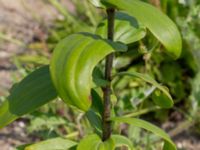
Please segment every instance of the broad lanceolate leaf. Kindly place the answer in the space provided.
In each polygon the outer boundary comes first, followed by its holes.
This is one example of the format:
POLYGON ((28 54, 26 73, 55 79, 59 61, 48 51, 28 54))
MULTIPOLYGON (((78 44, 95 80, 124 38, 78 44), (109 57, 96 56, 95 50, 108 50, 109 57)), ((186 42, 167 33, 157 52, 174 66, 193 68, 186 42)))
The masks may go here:
POLYGON ((95 35, 87 33, 81 33, 77 34, 74 34, 66 38, 60 42, 56 47, 54 51, 50 66, 51 74, 54 84, 57 90, 60 97, 68 104, 75 106, 84 111, 88 110, 91 104, 91 98, 90 94, 92 83, 92 72, 97 63, 110 53, 117 51, 126 51, 127 47, 124 45, 119 43, 115 43, 108 40, 105 40, 95 35))
POLYGON ((143 120, 141 120, 136 118, 132 118, 118 117, 114 117, 116 118, 111 118, 111 120, 117 122, 121 122, 133 125, 134 126, 139 127, 154 133, 155 134, 159 136, 165 140, 165 144, 163 148, 163 150, 176 150, 176 146, 175 145, 168 135, 169 134, 166 134, 163 130, 152 124, 143 120))
POLYGON ((158 83, 152 78, 150 76, 146 75, 136 72, 130 71, 132 72, 121 72, 116 74, 116 76, 129 76, 138 78, 144 80, 146 82, 151 84, 161 91, 160 93, 158 90, 154 96, 155 103, 161 107, 165 108, 169 108, 173 106, 173 102, 172 98, 169 93, 167 89, 163 86, 158 83), (163 98, 161 99, 159 99, 158 96, 160 96, 160 98, 163 98), (162 96, 160 95, 164 94, 164 96, 162 96))
POLYGON ((95 134, 90 134, 92 135, 89 135, 82 139, 79 144, 77 148, 77 150, 114 150, 115 146, 115 141, 111 138, 103 142, 99 136, 95 134))
POLYGON ((126 137, 121 135, 112 135, 111 137, 115 142, 115 147, 118 147, 125 146, 129 149, 127 150, 134 150, 132 142, 126 137))
POLYGON ((19 117, 32 111, 43 105, 56 98, 57 94, 50 77, 49 66, 44 66, 34 71, 20 82, 14 85, 10 92, 10 94, 7 99, 0 107, 0 128, 1 128, 7 125, 19 117))
POLYGON ((25 150, 66 150, 71 148, 77 145, 77 143, 73 141, 63 138, 57 137, 59 138, 55 138, 40 142, 26 147, 25 150))
POLYGON ((164 14, 153 6, 139 0, 101 0, 102 2, 110 4, 122 10, 125 10, 129 15, 134 17, 148 28, 153 34, 165 47, 167 51, 170 54, 176 58, 180 56, 182 47, 182 42, 180 34, 175 24, 164 14))
MULTIPOLYGON (((138 22, 134 17, 130 16, 127 14, 123 12, 116 12, 115 18, 114 35, 114 41, 117 41, 122 42, 126 44, 129 44, 137 41, 141 39, 146 35, 146 31, 145 27, 138 22)), ((97 34, 104 38, 107 38, 107 26, 108 24, 106 19, 104 19, 98 26, 96 30, 96 34, 97 34)))

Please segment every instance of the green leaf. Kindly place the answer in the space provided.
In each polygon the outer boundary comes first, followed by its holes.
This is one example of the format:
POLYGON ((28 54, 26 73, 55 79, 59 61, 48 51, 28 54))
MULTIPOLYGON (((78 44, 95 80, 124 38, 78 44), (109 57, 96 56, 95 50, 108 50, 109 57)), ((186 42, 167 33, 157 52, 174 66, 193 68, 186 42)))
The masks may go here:
POLYGON ((66 150, 73 147, 77 145, 77 143, 73 141, 63 138, 57 137, 59 138, 55 138, 47 140, 31 145, 26 147, 25 150, 66 150))
POLYGON ((166 87, 163 86, 158 83, 152 78, 150 76, 146 75, 136 72, 130 71, 132 72, 121 72, 116 74, 115 76, 129 76, 138 78, 150 84, 151 84, 161 91, 160 94, 160 95, 163 94, 165 95, 159 98, 164 98, 162 99, 158 99, 157 97, 157 100, 154 96, 154 99, 157 105, 161 106, 159 107, 169 108, 173 106, 173 102, 172 98, 169 93, 166 87))
POLYGON ((162 94, 162 92, 157 90, 155 90, 152 96, 154 103, 159 106, 163 108, 168 108, 172 107, 171 103, 169 103, 169 97, 166 95, 162 94))
POLYGON ((77 150, 98 150, 99 146, 102 142, 99 136, 95 134, 90 134, 92 135, 89 135, 83 138, 80 142, 77 148, 77 150))
POLYGON ((57 97, 57 94, 51 80, 49 70, 49 66, 44 66, 34 71, 20 82, 14 85, 11 90, 10 94, 7 99, 0 107, 0 128, 1 128, 7 125, 16 119, 23 115, 33 111, 39 107, 49 102, 57 97))
POLYGON ((57 90, 59 95, 66 103, 76 107, 84 111, 86 111, 90 108, 91 104, 91 94, 90 94, 92 86, 92 73, 94 68, 99 62, 101 60, 107 55, 113 52, 120 51, 126 51, 127 47, 123 44, 119 43, 115 43, 111 41, 102 39, 98 36, 92 34, 86 33, 80 33, 78 34, 74 34, 66 38, 59 42, 54 51, 51 61, 50 67, 52 79, 55 86, 57 90))
POLYGON ((104 78, 103 72, 99 69, 101 68, 95 67, 92 74, 93 78, 93 80, 94 84, 98 87, 104 87, 110 83, 106 80, 104 78))
POLYGON ((169 135, 164 132, 166 131, 164 131, 158 127, 150 123, 143 120, 141 120, 136 118, 132 118, 118 117, 114 117, 116 118, 111 118, 111 120, 117 122, 121 122, 125 123, 138 127, 142 128, 151 132, 159 136, 165 140, 165 144, 163 148, 163 150, 176 150, 176 147, 172 140, 170 139, 169 135))
POLYGON ((93 89, 91 90, 92 100, 92 105, 90 109, 86 112, 86 116, 90 123, 93 128, 94 128, 96 134, 97 133, 100 137, 102 133, 102 121, 101 116, 103 113, 103 102, 101 98, 97 92, 93 89))
POLYGON ((101 116, 103 113, 103 108, 104 110, 103 105, 103 101, 101 97, 97 92, 97 91, 93 89, 91 90, 92 100, 92 107, 91 107, 94 111, 99 113, 101 116))
POLYGON ((86 112, 86 115, 91 125, 95 130, 98 135, 101 135, 102 131, 102 122, 101 118, 95 111, 91 110, 90 110, 86 112))
POLYGON ((109 139, 101 143, 100 142, 99 149, 97 150, 114 150, 115 148, 115 141, 111 138, 109 138, 109 139))
POLYGON ((110 4, 117 7, 117 8, 121 10, 125 10, 129 15, 134 17, 149 29, 152 33, 164 46, 169 54, 171 54, 174 58, 178 58, 180 56, 182 47, 182 42, 180 34, 175 24, 170 20, 168 16, 167 16, 158 9, 149 4, 146 3, 138 0, 102 0, 102 2, 110 4))
MULTIPOLYGON (((114 35, 114 41, 117 41, 122 42, 126 44, 129 44, 137 41, 141 39, 146 35, 146 31, 145 27, 140 24, 136 19, 123 12, 116 12, 115 18, 114 35)), ((106 39, 107 37, 107 25, 108 27, 107 19, 104 19, 98 26, 96 30, 96 34, 97 34, 106 39)))
POLYGON ((99 136, 95 134, 90 134, 92 135, 88 135, 81 140, 77 148, 77 150, 114 150, 115 146, 115 141, 111 138, 103 142, 99 136))
POLYGON ((13 150, 25 150, 26 147, 30 145, 31 144, 25 144, 23 145, 18 146, 13 150))
POLYGON ((111 137, 115 142, 115 147, 120 147, 125 146, 129 149, 127 150, 134 150, 132 143, 127 137, 120 135, 112 135, 111 137))
POLYGON ((47 129, 56 129, 56 128, 61 126, 66 125, 69 123, 66 119, 66 118, 63 117, 56 114, 50 113, 45 113, 34 111, 36 112, 31 113, 31 117, 29 125, 27 128, 27 129, 30 134, 31 131, 31 133, 36 131, 40 131, 45 129, 49 130, 47 129))

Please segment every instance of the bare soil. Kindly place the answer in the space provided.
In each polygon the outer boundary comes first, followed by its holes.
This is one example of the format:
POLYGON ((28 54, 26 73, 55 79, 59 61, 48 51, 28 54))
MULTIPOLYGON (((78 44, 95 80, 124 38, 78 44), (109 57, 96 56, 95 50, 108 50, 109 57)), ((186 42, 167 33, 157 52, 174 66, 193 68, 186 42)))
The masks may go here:
MULTIPOLYGON (((14 63, 13 58, 17 55, 29 51, 27 45, 32 42, 36 38, 46 38, 47 34, 47 29, 51 26, 54 19, 60 17, 59 13, 49 4, 42 0, 0 0, 0 103, 2 102, 1 98, 7 96, 9 92, 8 92, 11 87, 12 83, 15 82, 15 78, 17 71, 16 67, 14 63)), ((25 123, 22 121, 16 121, 10 125, 5 128, 0 129, 0 150, 11 150, 18 145, 29 143, 34 141, 34 137, 28 137, 25 128, 25 123)), ((63 1, 63 5, 67 5, 67 1, 63 1)))

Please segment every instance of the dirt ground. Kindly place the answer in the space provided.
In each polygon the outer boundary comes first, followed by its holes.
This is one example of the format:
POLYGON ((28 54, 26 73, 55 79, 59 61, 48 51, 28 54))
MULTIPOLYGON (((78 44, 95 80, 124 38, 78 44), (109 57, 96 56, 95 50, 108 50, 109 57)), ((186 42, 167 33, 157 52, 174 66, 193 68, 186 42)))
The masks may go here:
POLYGON ((51 24, 52 20, 59 16, 54 8, 46 4, 42 1, 36 0, 0 0, 0 77, 1 81, 0 86, 0 96, 3 96, 7 90, 10 88, 12 80, 12 73, 15 69, 12 59, 15 55, 22 53, 27 50, 26 48, 26 44, 30 43, 33 39, 39 35, 39 34, 45 36, 47 32, 41 27, 41 23, 42 24, 48 27, 51 24))
MULTIPOLYGON (((13 73, 15 72, 16 68, 13 62, 13 56, 27 51, 26 44, 27 44, 34 40, 34 38, 38 36, 42 36, 42 38, 46 38, 47 34, 47 30, 43 27, 47 28, 51 26, 52 22, 55 18, 60 17, 58 13, 52 6, 48 4, 43 0, 0 0, 0 98, 8 94, 8 89, 10 88, 13 81, 13 73)), ((11 150, 17 145, 28 143, 34 140, 32 137, 27 137, 25 127, 25 123, 22 121, 17 121, 5 128, 0 130, 0 150, 11 150)), ((200 145, 199 141, 200 137, 191 133, 187 130, 174 137, 178 148, 182 150, 200 150, 200 145)), ((63 1, 63 5, 69 6, 68 0, 63 1)))
MULTIPOLYGON (((40 38, 46 38, 47 34, 47 30, 51 25, 53 20, 59 17, 61 17, 54 7, 47 3, 43 0, 0 0, 0 103, 2 97, 8 95, 8 91, 14 81, 14 76, 16 73, 16 67, 13 60, 14 56, 28 51, 27 44, 31 42, 40 35, 40 38)), ((31 137, 27 137, 25 130, 25 125, 23 121, 19 121, 12 124, 5 128, 0 130, 0 150, 11 150, 17 145, 30 142, 33 140, 31 137)), ((68 7, 68 1, 66 0, 62 3, 68 7)))

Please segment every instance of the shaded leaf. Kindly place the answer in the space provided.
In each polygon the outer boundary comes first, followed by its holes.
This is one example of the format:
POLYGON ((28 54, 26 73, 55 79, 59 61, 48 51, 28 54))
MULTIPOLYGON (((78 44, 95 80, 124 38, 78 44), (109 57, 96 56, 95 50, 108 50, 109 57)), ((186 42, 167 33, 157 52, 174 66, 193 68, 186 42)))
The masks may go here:
POLYGON ((115 76, 129 76, 138 78, 146 82, 151 84, 161 91, 160 94, 160 95, 163 94, 165 95, 159 98, 164 98, 162 99, 158 99, 156 98, 154 99, 156 103, 157 104, 161 107, 163 107, 168 108, 173 106, 173 101, 167 89, 165 89, 167 88, 163 86, 158 83, 152 78, 150 76, 146 75, 136 72, 130 71, 132 72, 121 72, 116 74, 115 76))
POLYGON ((167 95, 162 94, 162 92, 157 90, 155 90, 152 96, 154 103, 163 108, 168 108, 172 107, 171 103, 169 103, 169 97, 165 96, 167 95))
POLYGON ((100 136, 102 132, 102 122, 101 118, 95 111, 91 110, 90 110, 86 112, 86 115, 91 125, 95 130, 98 135, 100 136))
POLYGON ((198 103, 199 106, 200 104, 200 72, 198 72, 192 82, 192 91, 191 95, 192 99, 198 103))
POLYGON ((57 97, 57 94, 51 80, 49 70, 49 66, 44 66, 34 71, 20 82, 14 85, 11 90, 10 94, 7 99, 0 107, 0 128, 1 128, 7 125, 16 119, 23 115, 33 111, 43 105, 49 102, 57 97))
POLYGON ((103 101, 100 95, 93 89, 91 90, 92 100, 92 109, 97 112, 101 115, 103 114, 103 101))

